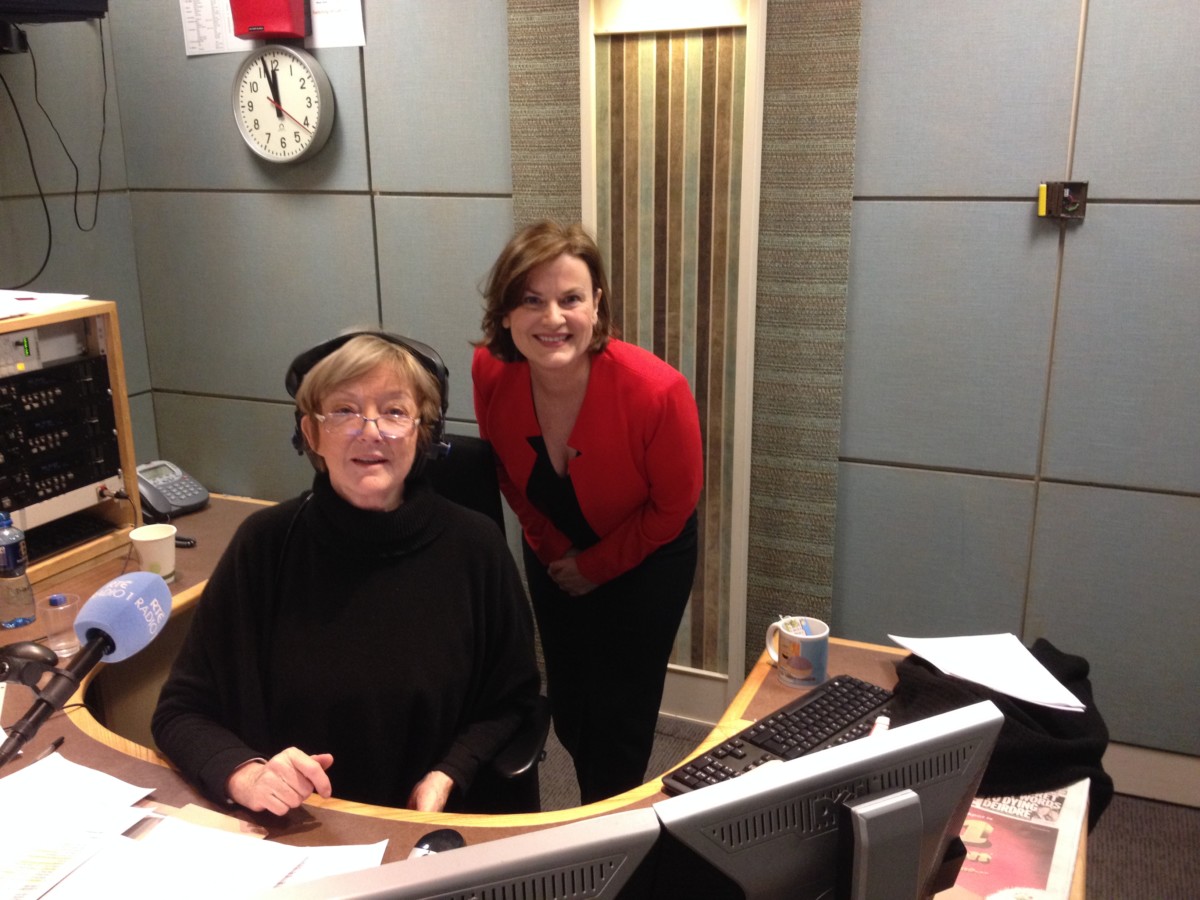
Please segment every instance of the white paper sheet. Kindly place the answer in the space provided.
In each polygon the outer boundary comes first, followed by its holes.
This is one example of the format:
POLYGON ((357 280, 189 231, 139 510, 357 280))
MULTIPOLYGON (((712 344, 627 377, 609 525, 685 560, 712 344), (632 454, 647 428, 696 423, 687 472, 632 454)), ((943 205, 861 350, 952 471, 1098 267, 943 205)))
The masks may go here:
POLYGON ((270 890, 305 860, 308 850, 196 825, 167 816, 138 839, 121 838, 93 856, 55 888, 53 900, 94 900, 98 897, 119 897, 125 900, 159 900, 168 896, 174 900, 246 897, 270 890))
POLYGON ((903 637, 889 634, 890 639, 931 663, 946 674, 973 682, 1022 700, 1049 707, 1072 711, 1082 711, 1086 707, 1060 683, 1020 642, 1014 634, 1001 634, 932 638, 903 637))
POLYGON ((145 810, 130 806, 152 792, 68 761, 55 753, 0 780, 0 810, 7 811, 0 819, 0 898, 36 898, 110 845, 147 814, 145 810))
MULTIPOLYGON (((263 41, 235 36, 233 28, 233 21, 229 0, 180 0, 180 9, 186 56, 222 53, 243 53, 262 45, 263 41)), ((365 30, 361 0, 312 0, 310 8, 311 16, 311 33, 305 40, 304 45, 309 48, 365 46, 365 30)))
POLYGON ((24 291, 0 290, 0 319, 46 312, 63 303, 78 300, 86 299, 87 295, 81 295, 24 291))

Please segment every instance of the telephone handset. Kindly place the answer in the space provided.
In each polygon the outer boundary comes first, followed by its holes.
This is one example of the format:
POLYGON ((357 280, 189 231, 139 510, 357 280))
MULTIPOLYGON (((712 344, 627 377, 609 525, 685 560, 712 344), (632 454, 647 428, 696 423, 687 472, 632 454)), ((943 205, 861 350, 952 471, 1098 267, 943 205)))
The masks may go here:
POLYGON ((144 518, 150 521, 165 521, 203 507, 208 503, 209 493, 196 479, 181 470, 176 464, 163 460, 155 460, 136 467, 138 483, 144 518))

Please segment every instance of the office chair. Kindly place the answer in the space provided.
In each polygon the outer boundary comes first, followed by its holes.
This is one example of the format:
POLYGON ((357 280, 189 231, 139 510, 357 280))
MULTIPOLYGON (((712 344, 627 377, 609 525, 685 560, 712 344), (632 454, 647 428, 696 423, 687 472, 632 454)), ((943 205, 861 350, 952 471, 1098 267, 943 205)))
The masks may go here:
MULTIPOLYGON (((536 704, 518 731, 487 767, 481 770, 463 802, 464 812, 503 813, 535 812, 540 810, 540 787, 537 765, 545 758, 545 746, 550 724, 549 704, 546 697, 539 695, 536 704)), ((503 507, 491 445, 479 438, 465 435, 445 435, 448 451, 427 461, 428 471, 435 490, 443 497, 489 516, 505 531, 503 507)))

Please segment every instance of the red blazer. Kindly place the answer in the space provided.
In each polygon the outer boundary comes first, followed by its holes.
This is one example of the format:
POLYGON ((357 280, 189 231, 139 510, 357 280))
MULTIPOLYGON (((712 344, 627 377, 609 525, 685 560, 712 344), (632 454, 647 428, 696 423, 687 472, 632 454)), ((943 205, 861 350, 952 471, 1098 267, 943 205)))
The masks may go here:
MULTIPOLYGON (((611 339, 603 351, 593 356, 587 392, 568 443, 580 453, 569 462, 569 472, 583 514, 601 541, 577 556, 579 571, 590 581, 600 585, 635 567, 653 551, 677 537, 698 502, 703 481, 702 447, 697 406, 683 374, 639 346, 611 339)), ((533 402, 528 362, 504 363, 481 347, 475 351, 472 367, 476 416, 481 436, 491 443, 497 457, 501 489, 520 522, 527 541, 544 565, 563 557, 571 546, 570 540, 527 500, 525 490, 536 456, 527 439, 541 434, 533 402)))

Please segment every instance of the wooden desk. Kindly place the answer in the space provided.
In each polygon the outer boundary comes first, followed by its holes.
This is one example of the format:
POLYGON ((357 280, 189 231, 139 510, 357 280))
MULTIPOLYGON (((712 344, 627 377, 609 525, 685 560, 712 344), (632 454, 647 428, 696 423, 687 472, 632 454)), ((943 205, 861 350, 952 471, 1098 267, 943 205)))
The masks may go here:
MULTIPOLYGON (((270 839, 297 846, 371 843, 386 839, 385 863, 404 858, 421 837, 435 827, 455 828, 471 844, 623 809, 646 806, 662 798, 660 775, 621 795, 583 807, 532 814, 497 816, 426 813, 316 798, 285 819, 213 806, 144 742, 139 743, 103 727, 84 706, 69 706, 66 712, 54 715, 29 744, 24 759, 13 762, 5 771, 17 771, 60 734, 67 738, 59 752, 68 759, 106 772, 131 783, 154 789, 153 800, 176 807, 192 804, 234 815, 243 821, 266 828, 270 839)), ((134 658, 110 667, 100 666, 88 681, 98 682, 99 694, 111 716, 112 707, 128 705, 130 685, 156 696, 164 672, 152 657, 149 666, 143 657, 175 628, 181 640, 188 613, 235 527, 261 503, 215 496, 209 509, 179 520, 180 532, 197 538, 197 548, 179 551, 171 621, 161 637, 134 658)), ((699 755, 795 697, 796 691, 779 683, 764 653, 719 722, 692 755, 699 755)), ((895 664, 907 651, 833 638, 830 650, 830 671, 854 676, 891 688, 896 682, 895 664)), ((68 573, 60 590, 71 589, 85 597, 123 571, 123 559, 99 562, 92 571, 68 573)), ((8 725, 27 709, 33 694, 23 686, 10 684, 1 720, 8 725)), ((1084 898, 1085 840, 1081 845, 1072 897, 1084 898)))

